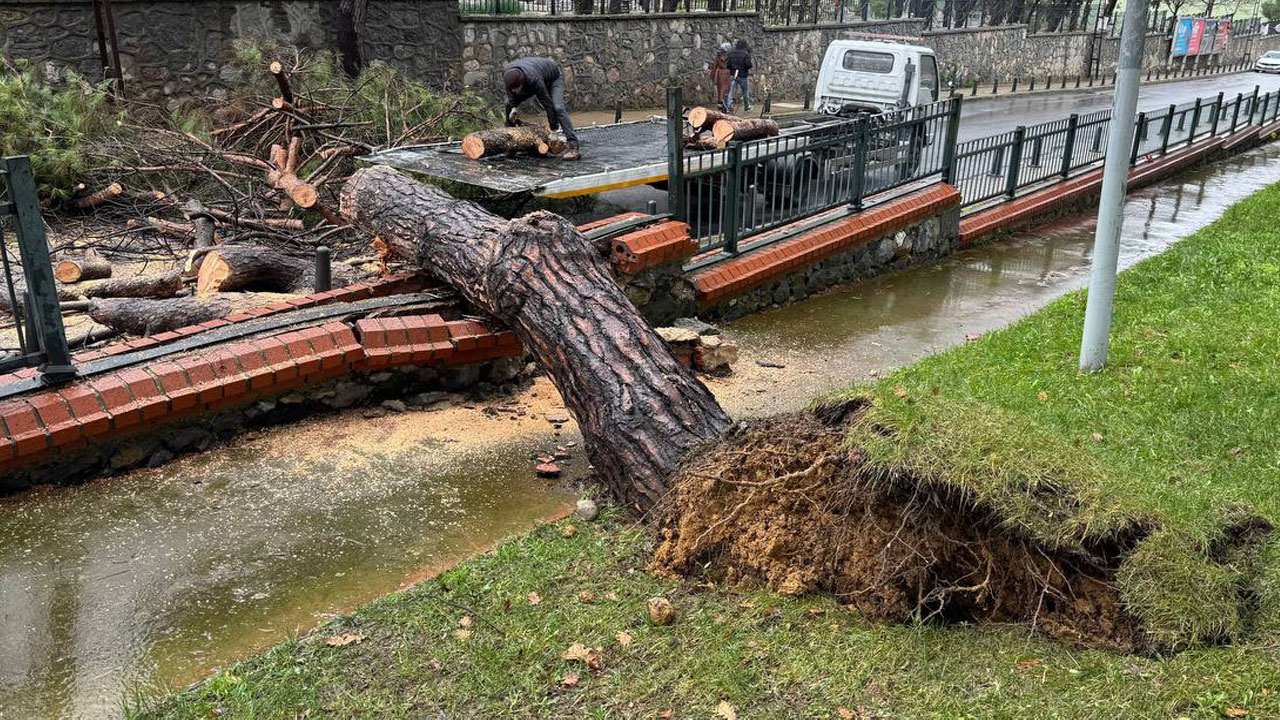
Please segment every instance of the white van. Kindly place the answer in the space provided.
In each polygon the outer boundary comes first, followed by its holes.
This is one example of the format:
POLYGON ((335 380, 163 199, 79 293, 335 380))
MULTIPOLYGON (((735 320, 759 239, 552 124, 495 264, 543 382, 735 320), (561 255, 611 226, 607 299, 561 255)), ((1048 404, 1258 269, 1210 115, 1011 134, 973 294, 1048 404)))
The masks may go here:
POLYGON ((817 112, 828 115, 850 116, 861 113, 875 114, 930 104, 942 99, 938 63, 933 50, 921 44, 920 39, 883 35, 861 34, 831 42, 826 51, 815 89, 814 107, 817 112))

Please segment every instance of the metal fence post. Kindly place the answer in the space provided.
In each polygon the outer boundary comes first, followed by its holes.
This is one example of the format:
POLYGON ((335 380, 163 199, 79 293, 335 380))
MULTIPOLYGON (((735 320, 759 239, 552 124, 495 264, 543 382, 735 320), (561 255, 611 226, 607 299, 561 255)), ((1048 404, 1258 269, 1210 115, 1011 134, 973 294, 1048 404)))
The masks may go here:
POLYGON ((1223 100, 1225 95, 1223 92, 1219 92, 1215 103, 1212 116, 1211 137, 1216 136, 1218 133, 1220 120, 1222 113, 1223 100))
POLYGON ((1259 94, 1260 94, 1260 85, 1255 85, 1250 105, 1250 113, 1249 113, 1247 125, 1249 125, 1253 123, 1257 108, 1259 94))
POLYGON ((58 297, 33 174, 29 160, 26 156, 3 158, 2 167, 7 175, 11 201, 15 211, 18 231, 17 236, 25 278, 34 308, 35 325, 29 328, 29 333, 37 339, 45 354, 45 363, 39 367, 46 381, 59 381, 75 375, 60 310, 58 297))
POLYGON ((1011 147, 1006 183, 1006 196, 1012 200, 1016 195, 1019 180, 1021 163, 1026 132, 1026 126, 1018 126, 1015 131, 1014 141, 1011 147))
POLYGON ((1202 99, 1197 97, 1194 104, 1191 124, 1187 144, 1189 145, 1194 142, 1202 112, 1202 99))
POLYGON ((1065 137, 1061 168, 1059 174, 1064 179, 1068 178, 1073 164, 1074 149, 1079 123, 1079 118, 1078 114, 1072 113, 1069 118, 1065 137))
POLYGON ((1134 130, 1135 133, 1130 156, 1130 166, 1136 166, 1138 158, 1140 154, 1142 144, 1145 138, 1147 121, 1145 112, 1138 112, 1134 130))
POLYGON ((678 87, 667 88, 667 121, 668 193, 669 208, 674 219, 678 221, 687 222, 684 198, 683 119, 682 89, 678 87))
POLYGON ((865 117, 858 119, 855 129, 856 136, 855 141, 854 163, 855 173, 853 179, 852 196, 850 200, 850 207, 856 212, 861 212, 863 208, 863 196, 865 191, 868 137, 868 123, 865 117))
POLYGON ((948 119, 943 149, 942 172, 942 182, 949 184, 954 184, 956 180, 956 172, 958 132, 963 101, 963 96, 958 95, 952 98, 948 119))
POLYGON ((1244 97, 1243 93, 1238 93, 1236 101, 1233 110, 1233 114, 1229 132, 1234 132, 1237 126, 1244 97))
POLYGON ((730 143, 727 149, 729 160, 728 176, 725 185, 725 200, 723 204, 721 227, 724 249, 732 255, 738 254, 739 222, 741 218, 742 199, 739 192, 741 168, 741 143, 730 143))
POLYGON ((329 248, 325 246, 317 246, 315 253, 315 271, 314 288, 316 292, 325 292, 332 289, 331 272, 331 252, 329 248))
POLYGON ((1173 118, 1176 111, 1176 104, 1170 104, 1163 126, 1163 131, 1161 147, 1161 155, 1167 154, 1171 135, 1173 131, 1173 118))

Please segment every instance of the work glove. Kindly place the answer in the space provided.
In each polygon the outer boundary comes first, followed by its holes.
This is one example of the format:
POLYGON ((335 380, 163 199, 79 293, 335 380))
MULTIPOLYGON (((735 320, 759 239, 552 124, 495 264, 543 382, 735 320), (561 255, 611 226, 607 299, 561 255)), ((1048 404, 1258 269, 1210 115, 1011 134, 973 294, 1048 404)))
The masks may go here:
POLYGON ((509 127, 514 127, 522 125, 519 116, 517 108, 512 108, 508 114, 506 124, 509 127))
POLYGON ((561 131, 557 130, 553 131, 549 134, 549 141, 563 143, 565 142, 565 136, 561 131))

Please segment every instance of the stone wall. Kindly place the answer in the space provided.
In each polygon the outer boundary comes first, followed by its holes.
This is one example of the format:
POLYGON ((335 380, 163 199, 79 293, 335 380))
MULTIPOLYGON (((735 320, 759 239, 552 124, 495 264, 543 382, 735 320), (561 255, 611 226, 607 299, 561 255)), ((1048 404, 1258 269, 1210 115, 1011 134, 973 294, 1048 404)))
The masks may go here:
POLYGON ((1086 66, 1092 36, 1087 33, 1063 33, 1028 35, 1025 25, 933 31, 925 33, 926 41, 938 54, 945 79, 955 78, 961 86, 975 81, 987 82, 997 78, 1004 80, 1017 76, 1072 75, 1083 72, 1086 66))
POLYGON ((475 17, 464 20, 459 80, 496 100, 501 96, 500 70, 509 61, 528 54, 549 56, 559 62, 566 77, 566 89, 572 109, 611 109, 619 100, 627 108, 653 108, 665 105, 665 88, 680 85, 690 103, 715 97, 708 69, 717 45, 743 37, 752 47, 755 66, 753 88, 759 101, 767 88, 776 96, 792 99, 805 95, 815 80, 827 43, 846 31, 906 34, 919 31, 919 21, 863 23, 766 29, 755 13, 727 13, 719 14, 667 14, 642 17, 589 16, 568 18, 530 17, 475 17))
MULTIPOLYGON (((258 38, 314 49, 332 49, 337 0, 275 0, 268 2, 244 0, 114 0, 113 5, 126 89, 131 96, 154 99, 187 96, 225 97, 228 88, 240 78, 240 72, 232 63, 237 41, 258 38)), ((92 7, 90 0, 4 0, 0 2, 0 51, 7 57, 31 60, 47 78, 56 79, 68 68, 94 80, 101 77, 92 7)), ((382 0, 370 4, 365 49, 368 59, 384 61, 425 78, 449 79, 460 53, 461 34, 456 2, 445 0, 382 0)))

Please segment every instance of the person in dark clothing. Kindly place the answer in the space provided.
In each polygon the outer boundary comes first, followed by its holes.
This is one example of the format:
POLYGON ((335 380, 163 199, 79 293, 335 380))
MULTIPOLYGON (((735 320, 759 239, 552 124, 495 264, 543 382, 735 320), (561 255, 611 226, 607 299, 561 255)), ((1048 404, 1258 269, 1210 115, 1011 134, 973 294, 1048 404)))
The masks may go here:
POLYGON ((567 150, 561 157, 567 160, 581 159, 578 137, 573 127, 564 102, 564 83, 561 70, 553 60, 540 57, 523 57, 508 64, 504 70, 503 78, 507 94, 505 115, 507 126, 515 126, 518 121, 516 110, 522 103, 531 98, 535 98, 546 113, 550 131, 564 133, 567 150))
POLYGON ((748 77, 753 65, 749 46, 744 39, 738 39, 735 44, 734 49, 729 53, 727 65, 731 75, 733 86, 726 101, 726 110, 732 113, 733 97, 733 89, 740 89, 742 93, 744 112, 751 110, 748 77))

